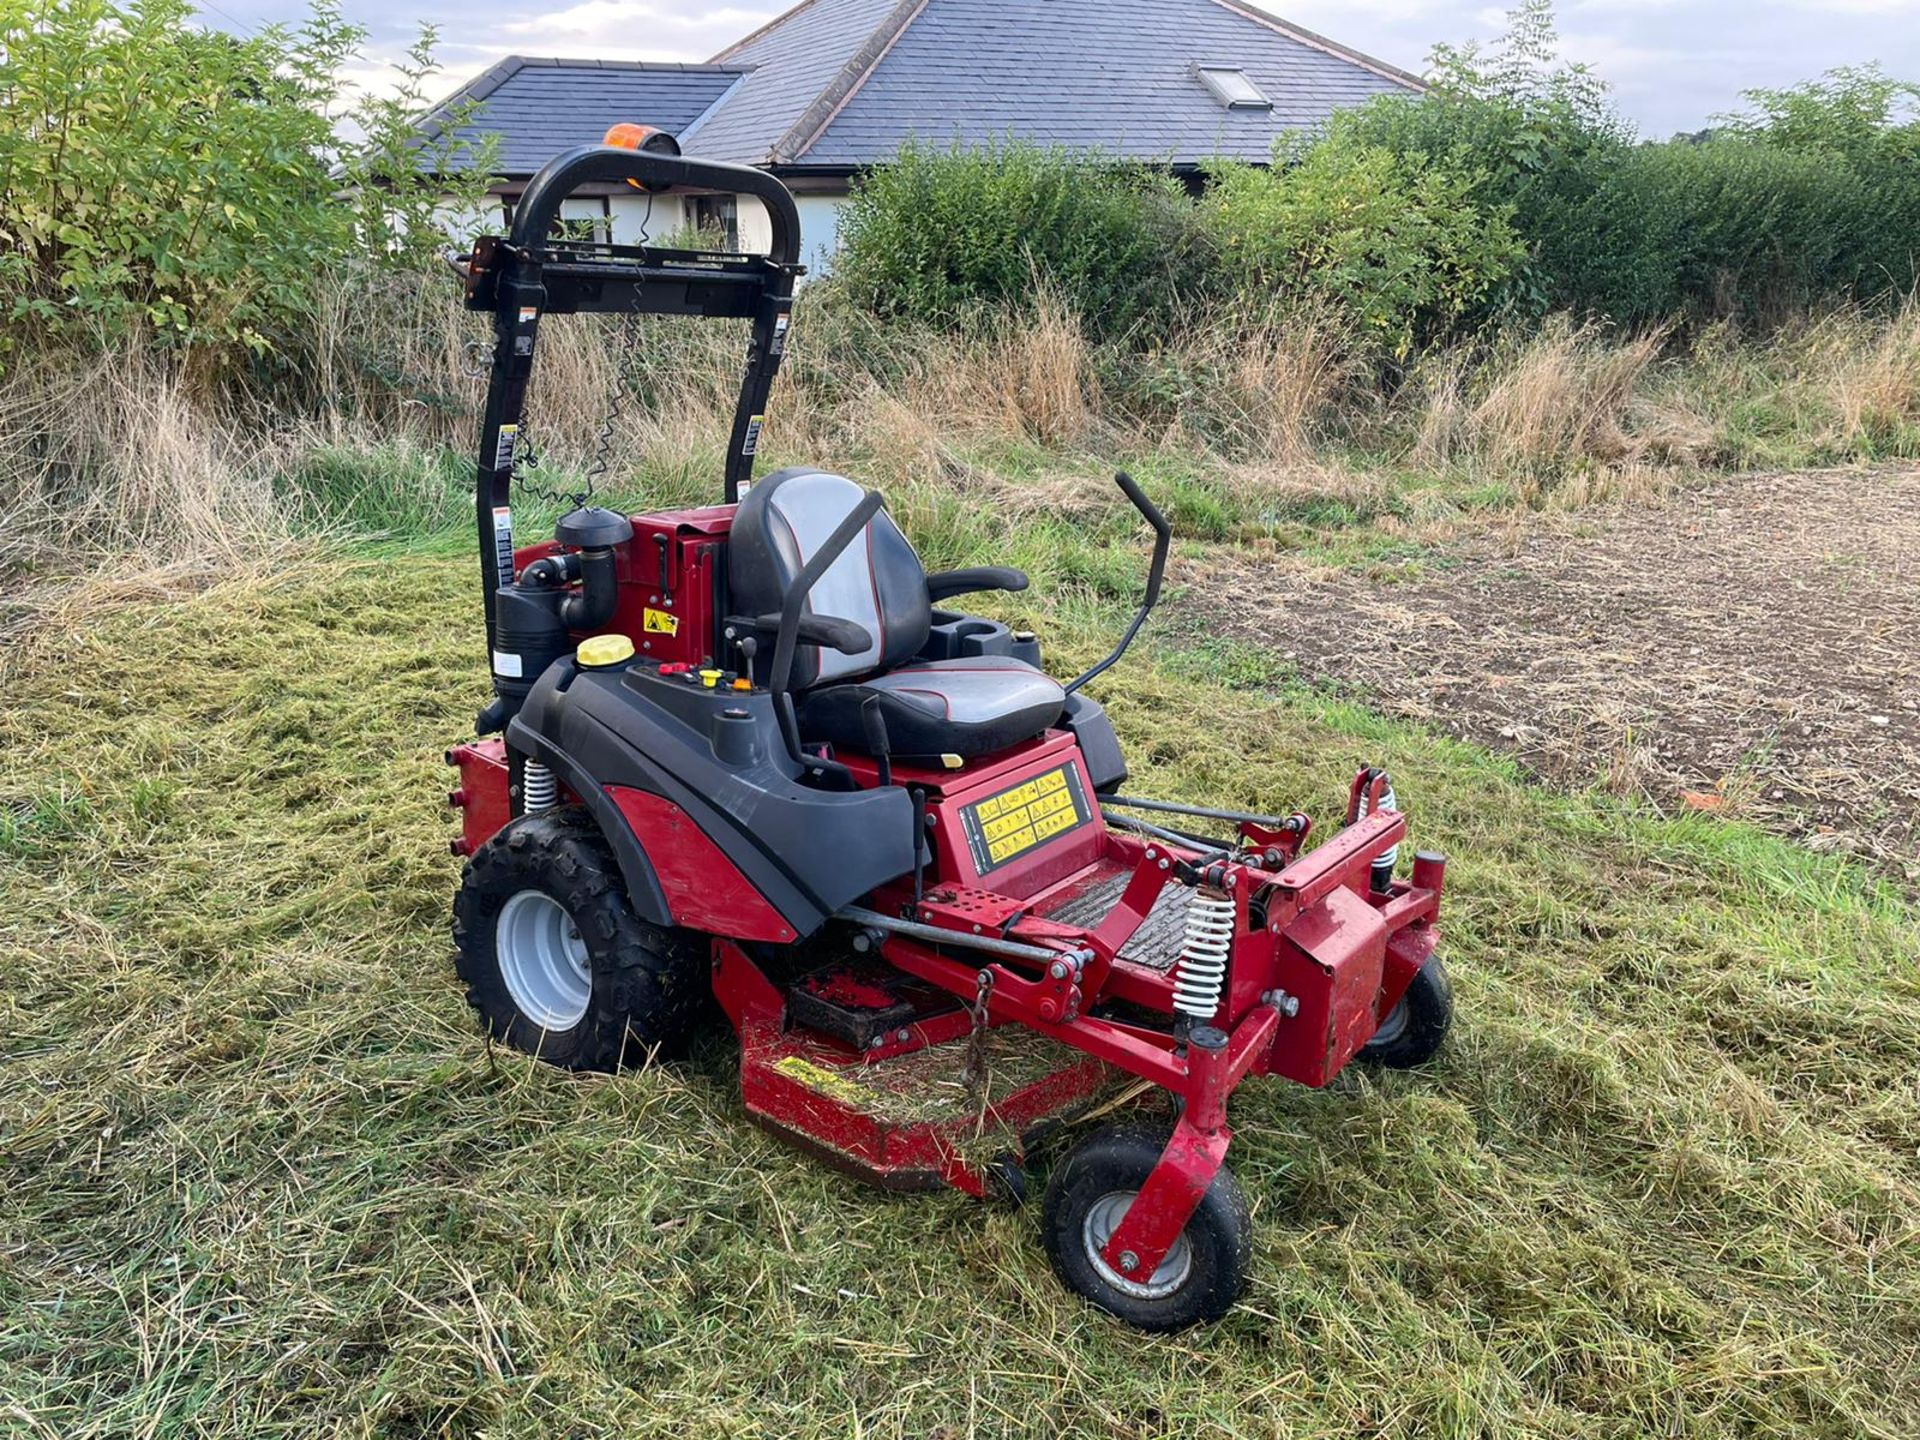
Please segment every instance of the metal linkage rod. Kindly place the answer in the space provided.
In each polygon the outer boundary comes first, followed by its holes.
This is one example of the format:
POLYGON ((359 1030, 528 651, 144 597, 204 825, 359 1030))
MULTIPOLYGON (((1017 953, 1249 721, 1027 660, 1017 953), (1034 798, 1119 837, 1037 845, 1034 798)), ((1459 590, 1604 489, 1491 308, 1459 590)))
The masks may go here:
POLYGON ((981 935, 975 935, 893 917, 859 907, 847 906, 837 912, 834 918, 934 944, 957 946, 1044 965, 1063 959, 1082 958, 1083 962, 1092 958, 1092 951, 1062 951, 981 935))
POLYGON ((1097 796, 1102 806, 1118 806, 1134 809, 1186 815, 1225 821, 1250 823, 1277 830, 1286 824, 1283 818, 1169 802, 1103 794, 1097 796))
POLYGON ((1120 815, 1105 815, 1106 823, 1157 838, 1186 850, 1197 851, 1196 864, 1229 857, 1230 850, 1218 841, 1170 830, 1130 816, 1120 815))

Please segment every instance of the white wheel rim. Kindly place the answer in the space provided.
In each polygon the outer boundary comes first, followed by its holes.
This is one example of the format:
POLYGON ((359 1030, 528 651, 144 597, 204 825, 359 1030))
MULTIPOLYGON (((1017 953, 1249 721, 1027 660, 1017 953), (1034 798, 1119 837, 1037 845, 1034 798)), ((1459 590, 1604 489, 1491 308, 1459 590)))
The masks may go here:
POLYGON ((512 896, 500 912, 496 925, 496 952, 499 970, 511 998, 525 1016, 545 1031, 569 1031, 585 1017, 592 992, 587 946, 564 906, 541 890, 525 889, 512 896))
POLYGON ((1130 1278, 1118 1272, 1105 1261, 1102 1251, 1123 1219, 1138 1191, 1113 1191, 1094 1201, 1087 1212, 1082 1229, 1087 1257, 1098 1274, 1114 1287, 1131 1296, 1144 1299, 1161 1299, 1178 1290, 1187 1280, 1192 1264, 1192 1252, 1188 1236, 1183 1230, 1151 1276, 1144 1281, 1130 1278))

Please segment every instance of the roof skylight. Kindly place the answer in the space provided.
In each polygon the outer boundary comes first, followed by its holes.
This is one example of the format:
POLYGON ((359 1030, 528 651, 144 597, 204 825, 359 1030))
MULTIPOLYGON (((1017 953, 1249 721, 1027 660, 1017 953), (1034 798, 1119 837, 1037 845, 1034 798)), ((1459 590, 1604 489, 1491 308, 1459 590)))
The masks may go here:
POLYGON ((1274 103, 1264 95, 1242 68, 1222 66, 1197 66, 1196 72, 1199 79, 1224 107, 1231 110, 1271 110, 1274 103))

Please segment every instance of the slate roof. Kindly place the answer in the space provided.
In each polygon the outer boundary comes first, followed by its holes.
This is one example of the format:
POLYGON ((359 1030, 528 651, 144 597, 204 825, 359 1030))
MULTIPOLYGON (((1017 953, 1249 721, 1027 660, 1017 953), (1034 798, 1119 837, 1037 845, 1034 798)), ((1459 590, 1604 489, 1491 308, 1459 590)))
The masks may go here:
POLYGON ((488 132, 500 136, 497 170, 508 178, 527 178, 563 149, 601 141, 610 125, 624 120, 650 124, 681 136, 746 76, 746 68, 732 65, 557 59, 509 56, 439 104, 422 120, 422 130, 437 135, 463 104, 475 103, 467 123, 454 129, 457 138, 472 143, 488 132))
POLYGON ((703 65, 509 57, 437 107, 424 124, 437 130, 462 103, 479 102, 460 136, 501 135, 500 171, 523 178, 565 147, 598 141, 612 122, 632 119, 672 131, 688 154, 793 170, 847 171, 886 160, 906 141, 977 144, 1013 137, 1184 166, 1220 155, 1265 161, 1278 134, 1321 124, 1338 107, 1423 88, 1418 78, 1235 0, 806 0, 703 65), (1273 104, 1272 110, 1228 110, 1195 73, 1202 64, 1242 68, 1273 104))
POLYGON ((981 143, 1010 136, 1185 165, 1221 155, 1264 161, 1277 134, 1320 124, 1338 107, 1423 88, 1418 78, 1235 0, 806 0, 715 58, 721 63, 755 67, 725 102, 681 140, 689 153, 761 164, 845 168, 883 161, 905 141, 981 143), (1268 110, 1227 110, 1194 73, 1207 63, 1242 68, 1274 104, 1268 110))
POLYGON ((804 148, 806 119, 816 123, 854 85, 920 7, 919 0, 808 0, 717 56, 715 61, 756 66, 752 84, 742 83, 723 114, 717 112, 692 134, 682 137, 683 148, 706 157, 760 164, 796 159, 804 148))

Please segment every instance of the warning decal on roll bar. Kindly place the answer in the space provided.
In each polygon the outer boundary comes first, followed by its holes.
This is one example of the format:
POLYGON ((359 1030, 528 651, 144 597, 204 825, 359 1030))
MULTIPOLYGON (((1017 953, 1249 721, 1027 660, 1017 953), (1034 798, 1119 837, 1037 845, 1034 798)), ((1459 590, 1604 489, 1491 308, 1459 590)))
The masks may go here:
POLYGON ((1091 814, 1075 766, 1069 763, 980 801, 961 807, 961 817, 977 873, 983 874, 1088 821, 1091 814))
POLYGON ((514 549, 511 511, 509 506, 496 506, 492 510, 497 574, 502 584, 511 584, 514 577, 514 549))

